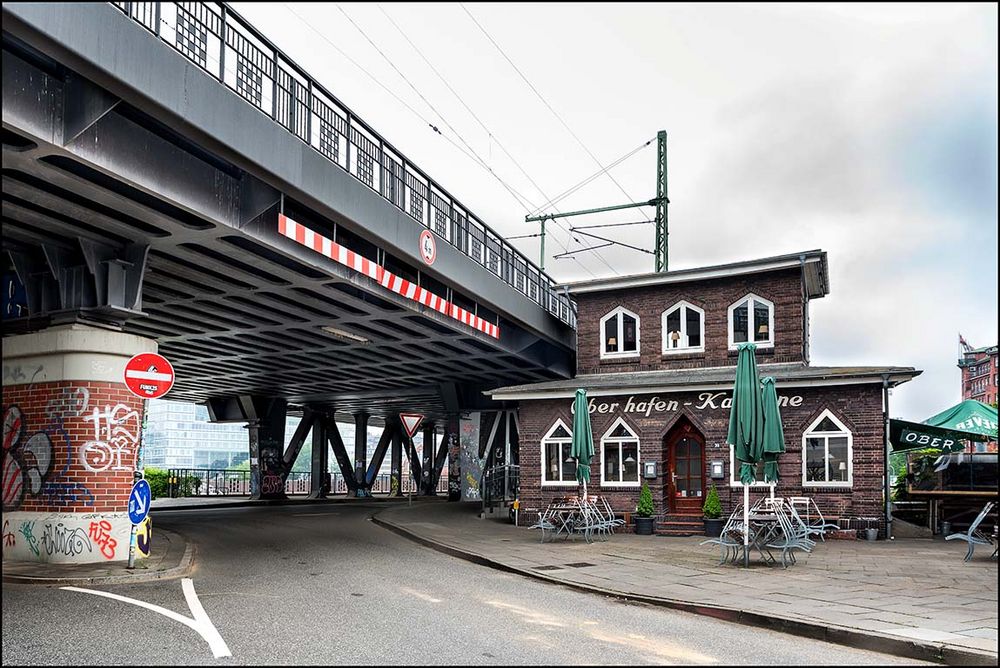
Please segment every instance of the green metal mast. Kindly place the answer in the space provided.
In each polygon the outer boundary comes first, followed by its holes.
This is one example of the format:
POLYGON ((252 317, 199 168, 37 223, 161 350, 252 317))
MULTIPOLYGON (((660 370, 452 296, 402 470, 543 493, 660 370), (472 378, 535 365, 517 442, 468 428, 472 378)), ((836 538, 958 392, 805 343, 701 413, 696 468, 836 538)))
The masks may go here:
POLYGON ((668 272, 668 216, 667 211, 669 202, 667 191, 667 132, 660 130, 657 135, 657 177, 656 190, 654 266, 654 272, 668 272))

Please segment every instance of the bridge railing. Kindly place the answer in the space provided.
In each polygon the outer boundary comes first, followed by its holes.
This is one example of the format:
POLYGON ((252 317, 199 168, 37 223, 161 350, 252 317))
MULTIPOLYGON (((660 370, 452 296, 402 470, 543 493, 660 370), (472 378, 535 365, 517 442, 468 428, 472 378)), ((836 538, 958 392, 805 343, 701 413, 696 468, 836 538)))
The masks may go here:
POLYGON ((478 218, 307 73, 225 3, 201 2, 112 2, 119 9, 338 166, 431 231, 571 327, 576 327, 575 307, 567 295, 558 291, 554 280, 478 218))
MULTIPOLYGON (((168 470, 167 495, 171 498, 206 496, 248 496, 250 492, 250 472, 243 470, 177 468, 168 470)), ((306 494, 310 492, 311 472, 290 472, 286 480, 284 490, 287 495, 306 494)), ((390 494, 392 490, 391 475, 387 473, 376 474, 371 490, 372 494, 390 494)), ((341 474, 331 473, 331 494, 347 494, 348 488, 345 480, 341 474)), ((419 492, 419 481, 415 482, 411 475, 404 474, 402 478, 401 493, 419 492)), ((445 494, 448 490, 448 478, 446 470, 439 478, 436 491, 445 494)))

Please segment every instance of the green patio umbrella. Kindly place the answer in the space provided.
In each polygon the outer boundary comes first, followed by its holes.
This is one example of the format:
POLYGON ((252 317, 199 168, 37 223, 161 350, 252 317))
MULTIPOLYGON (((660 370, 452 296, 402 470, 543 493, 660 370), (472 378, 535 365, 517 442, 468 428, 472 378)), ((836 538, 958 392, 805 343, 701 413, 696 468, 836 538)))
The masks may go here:
POLYGON ((782 423, 778 404, 774 377, 766 377, 761 381, 764 422, 763 433, 763 444, 762 448, 764 464, 764 476, 765 482, 772 484, 772 498, 774 491, 774 485, 778 480, 779 476, 777 462, 778 455, 785 452, 785 446, 782 423))
POLYGON ((744 565, 749 565, 749 486, 756 481, 755 468, 763 455, 764 416, 761 388, 755 357, 756 344, 743 342, 738 348, 731 412, 727 440, 734 448, 736 457, 742 462, 740 476, 744 491, 744 565))
POLYGON ((571 449, 570 456, 576 459, 576 479, 583 484, 583 498, 587 499, 587 483, 590 479, 590 463, 595 452, 593 442, 592 432, 586 390, 577 388, 574 404, 574 414, 571 449))

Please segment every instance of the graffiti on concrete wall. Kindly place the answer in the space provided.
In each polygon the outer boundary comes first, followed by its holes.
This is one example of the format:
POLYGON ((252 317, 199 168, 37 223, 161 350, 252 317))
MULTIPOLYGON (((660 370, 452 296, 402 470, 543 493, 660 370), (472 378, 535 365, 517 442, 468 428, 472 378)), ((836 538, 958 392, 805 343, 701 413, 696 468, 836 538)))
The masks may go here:
POLYGON ((143 522, 137 525, 136 544, 138 556, 145 558, 150 556, 152 539, 152 524, 151 517, 147 515, 143 522))
MULTIPOLYGON (((78 513, 51 513, 27 511, 13 511, 8 519, 10 527, 17 527, 17 534, 8 545, 5 541, 4 559, 62 563, 103 561, 124 558, 132 526, 125 513, 106 514, 78 513)), ((145 523, 139 527, 146 555, 150 542, 150 527, 145 523)))
POLYGON ((109 470, 124 471, 134 470, 133 456, 137 447, 140 424, 139 412, 119 402, 116 406, 105 405, 103 410, 95 406, 90 414, 82 416, 84 421, 93 424, 93 439, 84 442, 80 447, 80 462, 85 469, 94 472, 101 472, 109 470))
POLYGON ((90 521, 88 532, 89 537, 99 548, 101 552, 106 559, 114 559, 117 545, 117 540, 113 538, 111 533, 112 527, 110 522, 106 520, 90 521))
POLYGON ((25 538, 27 549, 37 557, 39 554, 38 542, 33 534, 34 522, 21 521, 19 530, 22 535, 25 538))
POLYGON ((481 418, 483 413, 471 413, 469 419, 463 419, 460 423, 460 464, 462 475, 461 480, 463 501, 481 501, 480 484, 483 460, 479 457, 481 418))
POLYGON ((6 518, 3 523, 3 529, 2 533, 3 539, 3 548, 12 547, 16 542, 16 538, 14 534, 10 529, 10 522, 6 518))
POLYGON ((46 523, 42 530, 41 543, 47 555, 64 555, 70 557, 74 557, 93 550, 91 542, 82 528, 65 526, 61 521, 54 524, 46 523))
POLYGON ((42 491, 42 487, 53 461, 52 444, 48 434, 42 431, 29 435, 27 420, 18 406, 10 405, 4 411, 3 434, 3 448, 4 454, 2 480, 2 505, 3 511, 15 510, 21 507, 26 495, 36 496, 42 491))

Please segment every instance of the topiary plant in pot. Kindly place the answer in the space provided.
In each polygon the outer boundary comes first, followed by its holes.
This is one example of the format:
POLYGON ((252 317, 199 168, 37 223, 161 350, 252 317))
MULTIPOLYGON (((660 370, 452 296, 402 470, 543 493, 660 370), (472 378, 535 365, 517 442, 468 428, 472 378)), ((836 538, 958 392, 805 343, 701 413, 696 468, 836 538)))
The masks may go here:
POLYGON ((634 523, 635 533, 638 535, 653 535, 653 530, 654 520, 653 515, 655 511, 651 492, 648 483, 644 482, 641 489, 638 502, 636 509, 634 523))
POLYGON ((703 518, 705 535, 711 537, 720 537, 723 525, 722 514, 722 506, 715 486, 712 485, 706 497, 703 507, 703 518))

